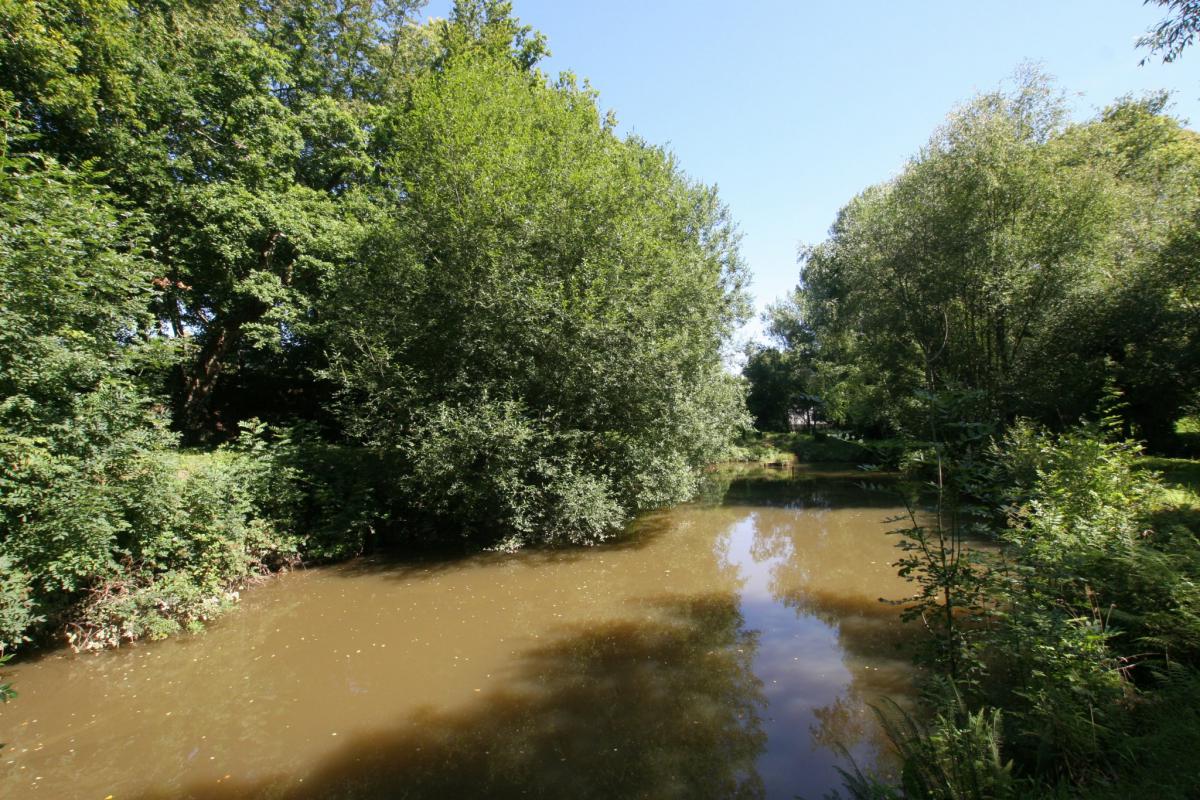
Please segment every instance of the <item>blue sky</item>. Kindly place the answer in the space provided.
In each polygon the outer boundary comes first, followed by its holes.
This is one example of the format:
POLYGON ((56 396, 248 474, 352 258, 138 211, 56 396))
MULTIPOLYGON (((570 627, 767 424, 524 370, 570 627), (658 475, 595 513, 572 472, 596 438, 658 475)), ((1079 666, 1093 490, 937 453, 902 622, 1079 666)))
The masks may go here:
MULTIPOLYGON (((955 105, 1001 84, 1024 61, 1037 61, 1068 94, 1077 118, 1085 119, 1118 96, 1161 88, 1174 91, 1174 113, 1200 125, 1200 44, 1173 64, 1137 65, 1144 53, 1134 48, 1134 39, 1162 16, 1157 6, 1145 7, 1137 0, 862 0, 856 3, 762 0, 728 4, 701 0, 514 0, 514 14, 546 35, 553 55, 542 67, 552 74, 569 68, 599 91, 601 105, 616 112, 622 130, 671 147, 690 176, 718 187, 744 234, 742 251, 753 274, 752 292, 759 309, 788 292, 797 281, 796 246, 822 240, 838 209, 862 189, 895 174, 955 105)), ((426 15, 447 16, 451 0, 432 0, 426 15)), ((743 335, 755 336, 760 327, 754 322, 743 335)))

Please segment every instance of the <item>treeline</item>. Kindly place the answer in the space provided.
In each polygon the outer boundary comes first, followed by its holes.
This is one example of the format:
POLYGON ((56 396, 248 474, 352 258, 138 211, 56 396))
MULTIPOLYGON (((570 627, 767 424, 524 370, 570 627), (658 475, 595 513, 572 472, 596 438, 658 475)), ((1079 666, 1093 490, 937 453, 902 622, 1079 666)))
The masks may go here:
POLYGON ((856 798, 1124 797, 1136 789, 1174 798, 1195 797, 1200 785, 1194 754, 1200 744, 1200 500, 1193 461, 1144 458, 1142 443, 1161 453, 1188 451, 1179 427, 1198 411, 1200 387, 1200 137, 1165 112, 1166 96, 1120 100, 1086 123, 1070 124, 1053 85, 1029 72, 1010 91, 983 95, 955 111, 897 177, 860 194, 840 212, 827 240, 803 252, 799 290, 768 315, 776 346, 753 349, 746 367, 752 409, 762 427, 776 427, 808 409, 862 437, 892 437, 887 452, 910 478, 909 517, 899 521, 899 570, 916 588, 904 614, 925 633, 922 713, 880 709, 903 763, 896 786, 850 770, 846 788, 856 798), (1164 465, 1182 475, 1171 489, 1151 470, 1164 465))
POLYGON ((1159 450, 1178 448, 1174 423, 1196 410, 1200 378, 1200 260, 1200 137, 1165 113, 1166 96, 1120 100, 1089 123, 1066 125, 1064 108, 1050 84, 1030 75, 1014 92, 988 94, 957 110, 896 179, 864 191, 840 212, 827 240, 803 252, 801 286, 792 301, 774 309, 772 330, 783 346, 754 353, 749 368, 791 383, 793 393, 817 398, 826 419, 866 432, 924 431, 924 413, 917 390, 950 389, 972 398, 973 407, 962 412, 982 421, 1028 417, 1061 430, 1095 409, 1110 382, 1123 393, 1126 431, 1159 450), (771 359, 786 361, 785 371, 766 369, 771 359))
POLYGON ((696 489, 698 467, 719 457, 744 420, 741 387, 722 367, 721 345, 745 312, 744 271, 730 217, 713 190, 687 179, 668 152, 638 139, 618 137, 592 91, 568 73, 552 80, 538 68, 547 43, 498 0, 460 0, 448 20, 418 22, 419 3, 402 0, 156 0, 16 0, 0 9, 0 654, 38 636, 63 632, 78 646, 101 646, 196 625, 230 601, 246 577, 301 560, 345 556, 385 542, 468 542, 488 546, 597 541, 638 510, 684 499, 696 489))

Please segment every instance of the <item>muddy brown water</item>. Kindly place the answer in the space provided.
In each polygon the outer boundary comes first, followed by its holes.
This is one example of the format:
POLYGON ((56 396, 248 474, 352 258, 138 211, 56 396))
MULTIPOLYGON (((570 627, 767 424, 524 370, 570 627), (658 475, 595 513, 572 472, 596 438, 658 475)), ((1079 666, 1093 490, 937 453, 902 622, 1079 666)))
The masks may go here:
POLYGON ((558 552, 487 553, 455 560, 399 563, 369 559, 281 576, 245 592, 240 606, 201 634, 86 656, 55 652, 7 671, 21 695, 0 711, 0 798, 391 798, 533 797, 576 798, 817 798, 839 786, 840 742, 863 768, 889 769, 889 756, 868 704, 909 695, 912 673, 898 612, 877 598, 904 596, 907 587, 890 565, 897 555, 885 519, 898 511, 888 493, 864 489, 837 473, 741 473, 728 476, 704 501, 640 518, 620 542, 558 552))

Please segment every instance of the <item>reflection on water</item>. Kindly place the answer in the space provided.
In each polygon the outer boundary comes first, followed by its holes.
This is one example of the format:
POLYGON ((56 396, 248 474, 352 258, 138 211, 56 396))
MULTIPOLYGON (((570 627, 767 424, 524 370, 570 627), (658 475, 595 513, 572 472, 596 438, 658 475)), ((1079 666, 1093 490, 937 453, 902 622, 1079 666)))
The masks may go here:
POLYGON ((526 797, 816 797, 838 785, 839 743, 862 765, 886 764, 885 748, 867 704, 908 692, 909 670, 896 610, 877 601, 906 591, 889 564, 896 556, 882 520, 896 511, 888 498, 839 479, 768 480, 752 475, 726 475, 709 500, 642 518, 622 541, 606 547, 400 564, 375 560, 291 574, 249 591, 243 606, 202 635, 86 657, 53 654, 11 670, 22 696, 0 713, 0 797, 123 798, 526 797))

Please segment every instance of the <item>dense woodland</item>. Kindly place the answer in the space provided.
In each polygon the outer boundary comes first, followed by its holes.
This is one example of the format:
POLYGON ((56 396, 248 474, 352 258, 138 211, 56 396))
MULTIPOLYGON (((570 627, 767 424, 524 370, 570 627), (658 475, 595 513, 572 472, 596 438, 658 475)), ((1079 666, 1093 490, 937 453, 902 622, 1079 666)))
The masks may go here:
MULTIPOLYGON (((458 0, 449 19, 419 23, 417 0, 1 0, 0 5, 0 659, 41 642, 99 648, 201 627, 255 575, 385 547, 494 547, 601 542, 639 512, 692 498, 705 466, 757 446, 749 424, 779 433, 804 414, 857 458, 901 472, 911 515, 896 521, 900 570, 915 586, 903 613, 926 638, 923 709, 879 709, 905 765, 897 786, 848 769, 846 790, 858 798, 1124 797, 1134 787, 1184 799, 1200 790, 1200 500, 1196 463, 1200 408, 1200 137, 1171 115, 1167 95, 1118 99, 1091 121, 1070 121, 1057 87, 1033 69, 956 109, 896 178, 865 190, 842 210, 824 242, 803 249, 797 292, 766 314, 771 344, 750 347, 742 377, 727 370, 727 344, 749 311, 735 225, 714 189, 688 179, 667 150, 617 132, 586 83, 540 70, 547 42, 499 0, 458 0)), ((1167 2, 1171 16, 1142 40, 1152 57, 1179 58, 1200 25, 1194 3, 1167 2)))
POLYGON ((416 4, 401 2, 64 2, 0 5, 0 297, 0 560, 0 650, 10 652, 32 638, 63 634, 77 647, 103 646, 195 625, 218 610, 245 578, 295 562, 352 555, 383 543, 500 545, 603 540, 635 512, 688 498, 701 467, 719 457, 746 420, 739 383, 722 366, 721 345, 746 310, 735 229, 714 190, 687 180, 666 150, 618 135, 590 90, 568 73, 552 79, 537 68, 546 43, 498 1, 459 2, 450 19, 416 24, 416 4))

